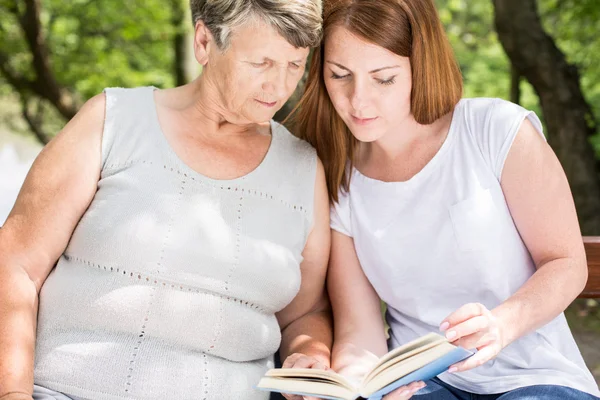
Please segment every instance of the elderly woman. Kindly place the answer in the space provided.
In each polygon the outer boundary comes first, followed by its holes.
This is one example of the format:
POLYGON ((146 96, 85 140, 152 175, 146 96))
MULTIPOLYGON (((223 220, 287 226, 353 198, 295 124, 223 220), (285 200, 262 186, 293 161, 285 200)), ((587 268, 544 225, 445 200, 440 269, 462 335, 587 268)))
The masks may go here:
POLYGON ((302 75, 309 48, 318 44, 321 32, 321 8, 319 0, 191 0, 195 30, 195 55, 204 72, 196 81, 168 91, 152 88, 110 89, 91 99, 39 156, 0 235, 0 392, 1 400, 32 399, 264 399, 269 396, 252 388, 272 362, 272 355, 280 346, 283 359, 290 354, 291 365, 323 368, 328 365, 331 334, 323 285, 329 251, 328 200, 323 169, 314 150, 271 119, 293 92, 302 75))

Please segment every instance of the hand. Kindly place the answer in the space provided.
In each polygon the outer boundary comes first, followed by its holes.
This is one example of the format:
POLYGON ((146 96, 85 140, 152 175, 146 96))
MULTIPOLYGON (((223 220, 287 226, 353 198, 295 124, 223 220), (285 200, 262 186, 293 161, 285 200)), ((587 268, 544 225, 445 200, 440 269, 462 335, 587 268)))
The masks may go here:
POLYGON ((420 381, 418 382, 414 382, 406 386, 402 386, 389 394, 383 397, 383 400, 404 400, 409 399, 417 392, 426 386, 425 382, 420 381))
MULTIPOLYGON (((282 366, 284 368, 308 368, 322 370, 329 370, 330 368, 315 358, 299 353, 294 353, 286 358, 282 366)), ((286 399, 291 400, 319 400, 318 398, 310 396, 304 396, 288 394, 282 394, 286 399)))
POLYGON ((446 333, 446 338, 455 345, 460 346, 466 349, 478 349, 477 353, 466 360, 456 364, 450 367, 448 373, 461 372, 469 370, 479 366, 496 357, 506 345, 504 341, 505 336, 503 328, 495 316, 484 305, 477 303, 472 303, 463 306, 446 318, 440 326, 440 330, 446 333))

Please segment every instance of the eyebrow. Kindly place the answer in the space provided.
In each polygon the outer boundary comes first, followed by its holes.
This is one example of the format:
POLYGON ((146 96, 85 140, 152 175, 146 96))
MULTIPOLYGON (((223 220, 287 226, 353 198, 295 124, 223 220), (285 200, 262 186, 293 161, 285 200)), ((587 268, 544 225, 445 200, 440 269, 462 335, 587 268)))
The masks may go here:
MULTIPOLYGON (((376 73, 385 70, 394 68, 398 68, 401 66, 397 65, 392 65, 394 66, 388 66, 369 71, 369 73, 376 73)), ((326 61, 327 63, 332 64, 336 66, 349 72, 351 72, 350 70, 342 65, 335 62, 330 61, 326 61)))

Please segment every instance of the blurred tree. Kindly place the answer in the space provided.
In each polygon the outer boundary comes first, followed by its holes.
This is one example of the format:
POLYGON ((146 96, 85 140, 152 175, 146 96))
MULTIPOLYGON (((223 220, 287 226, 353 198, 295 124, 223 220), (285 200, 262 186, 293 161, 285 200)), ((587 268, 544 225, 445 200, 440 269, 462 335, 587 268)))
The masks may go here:
POLYGON ((495 11, 495 23, 499 38, 517 73, 527 79, 533 86, 540 99, 547 130, 548 139, 567 174, 575 200, 582 230, 585 235, 600 234, 600 182, 598 172, 598 166, 590 139, 597 129, 593 112, 584 97, 580 85, 580 78, 577 68, 568 62, 563 52, 559 50, 554 41, 544 30, 538 13, 536 0, 493 0, 495 11))
MULTIPOLYGON (((540 12, 544 27, 556 40, 557 45, 565 55, 569 63, 576 66, 580 75, 580 85, 588 103, 592 108, 596 121, 600 121, 600 34, 600 2, 596 0, 539 0, 540 12)), ((600 158, 600 131, 591 139, 595 146, 597 158, 600 158)))
POLYGON ((187 17, 188 3, 181 0, 170 0, 171 10, 171 25, 174 29, 173 36, 173 47, 174 51, 173 66, 173 75, 175 79, 174 86, 180 86, 187 83, 186 58, 186 54, 188 51, 188 42, 186 39, 187 33, 191 31, 189 28, 190 23, 187 17))
POLYGON ((46 143, 63 124, 75 114, 84 100, 98 93, 106 86, 119 86, 128 87, 146 85, 168 87, 185 81, 184 66, 185 32, 192 25, 185 18, 186 12, 184 0, 172 0, 167 3, 157 0, 132 0, 125 2, 116 2, 105 0, 46 0, 42 9, 40 0, 0 0, 0 13, 3 17, 0 21, 0 75, 21 100, 23 117, 40 142, 46 143))

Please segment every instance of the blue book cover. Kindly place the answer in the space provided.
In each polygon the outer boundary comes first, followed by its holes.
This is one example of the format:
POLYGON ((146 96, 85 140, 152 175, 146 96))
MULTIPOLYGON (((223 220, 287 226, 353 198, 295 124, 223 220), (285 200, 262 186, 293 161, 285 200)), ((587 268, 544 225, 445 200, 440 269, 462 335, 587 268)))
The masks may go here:
POLYGON ((402 386, 404 386, 416 381, 427 381, 447 371, 450 366, 467 358, 474 354, 474 352, 458 347, 457 348, 438 359, 415 371, 403 377, 370 396, 367 400, 381 400, 383 396, 393 391, 402 386))

